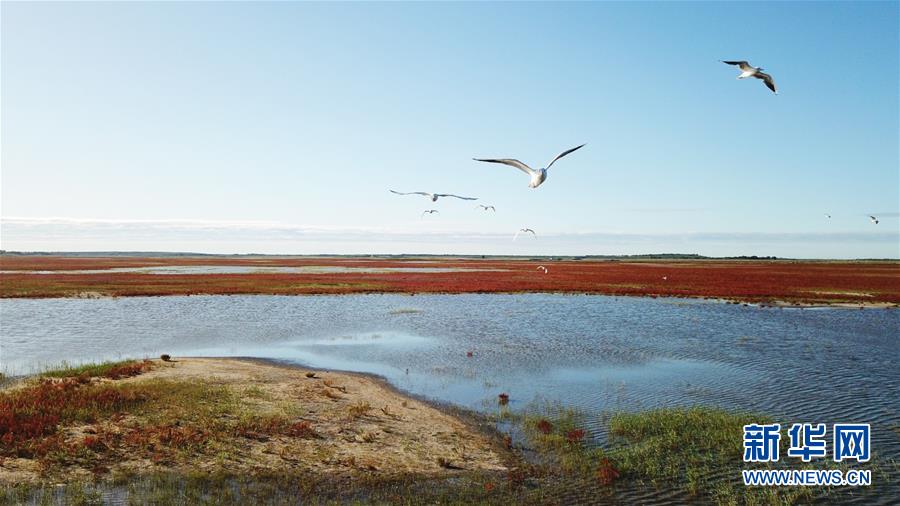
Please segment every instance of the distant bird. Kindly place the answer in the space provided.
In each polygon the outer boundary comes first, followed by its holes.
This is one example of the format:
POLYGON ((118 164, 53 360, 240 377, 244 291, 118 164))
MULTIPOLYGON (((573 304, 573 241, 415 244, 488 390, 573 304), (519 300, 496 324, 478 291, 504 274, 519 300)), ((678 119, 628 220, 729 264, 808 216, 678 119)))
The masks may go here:
POLYGON ((489 210, 489 209, 494 212, 496 212, 496 210, 494 206, 492 205, 486 205, 480 204, 475 208, 480 208, 485 211, 489 210))
POLYGON ((871 216, 871 214, 869 217, 871 222, 876 225, 880 222, 879 221, 875 216, 871 216))
POLYGON ((764 69, 751 66, 747 61, 722 61, 723 63, 731 65, 737 65, 742 72, 736 79, 743 79, 749 77, 753 77, 762 80, 769 89, 777 95, 777 91, 776 86, 771 76, 761 71, 764 69))
POLYGON ((667 276, 663 276, 662 278, 663 280, 667 280, 668 279, 667 276))
POLYGON ((519 234, 522 233, 532 233, 535 238, 536 238, 536 234, 532 229, 528 228, 523 228, 516 232, 514 236, 514 240, 516 240, 519 234))
POLYGON ((439 211, 434 209, 429 209, 431 210, 427 210, 423 211, 422 216, 423 218, 425 214, 430 214, 439 213, 439 211))
POLYGON ((833 218, 832 217, 829 213, 825 213, 825 216, 829 219, 833 218))
POLYGON ((515 159, 481 159, 473 158, 473 160, 484 162, 505 164, 517 168, 530 176, 529 188, 536 188, 542 184, 547 178, 549 168, 559 159, 581 148, 587 144, 583 144, 565 151, 557 156, 544 168, 537 170, 532 169, 527 165, 520 161, 515 159))
POLYGON ((545 266, 541 265, 537 267, 537 270, 543 270, 543 271, 545 274, 548 273, 548 269, 545 266))
POLYGON ((389 192, 400 195, 420 195, 425 196, 431 199, 431 201, 435 202, 441 197, 452 197, 464 200, 477 200, 477 198, 467 197, 460 196, 452 194, 443 194, 424 192, 399 192, 392 190, 389 192))

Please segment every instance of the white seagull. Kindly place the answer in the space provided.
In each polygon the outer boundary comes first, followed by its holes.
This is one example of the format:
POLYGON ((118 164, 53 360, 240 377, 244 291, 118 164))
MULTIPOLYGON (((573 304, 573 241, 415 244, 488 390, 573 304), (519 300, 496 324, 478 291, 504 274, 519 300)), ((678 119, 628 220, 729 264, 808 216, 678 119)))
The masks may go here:
POLYGON ((430 214, 439 213, 439 211, 434 209, 429 209, 431 210, 426 210, 422 213, 421 217, 424 217, 425 214, 430 214))
POLYGON ((875 216, 870 215, 869 217, 871 222, 876 225, 880 222, 879 221, 875 216))
POLYGON ((547 178, 549 169, 556 161, 570 153, 574 152, 587 144, 583 144, 565 151, 557 156, 544 168, 537 170, 533 169, 519 160, 513 159, 481 159, 473 158, 473 160, 484 162, 505 164, 517 168, 530 176, 529 188, 536 188, 542 184, 547 178))
POLYGON ((829 213, 825 213, 825 216, 829 219, 833 218, 832 217, 829 213))
POLYGON ((764 69, 751 66, 747 61, 722 61, 723 63, 731 65, 737 65, 742 72, 736 79, 743 79, 749 77, 753 77, 762 80, 769 89, 777 95, 777 91, 776 86, 771 76, 761 71, 764 69))
POLYGON ((477 198, 469 197, 465 197, 452 194, 444 194, 424 192, 399 192, 392 190, 389 192, 400 195, 422 195, 428 197, 431 201, 435 202, 441 197, 452 197, 464 200, 477 200, 477 198))
POLYGON ((535 238, 536 238, 536 234, 532 229, 528 228, 523 228, 516 232, 516 233, 513 240, 516 240, 519 234, 522 233, 532 233, 535 238))
POLYGON ((548 273, 548 269, 545 266, 541 265, 537 267, 537 270, 543 270, 543 271, 545 274, 548 273))
POLYGON ((492 205, 486 205, 480 204, 475 208, 480 208, 485 211, 489 210, 489 209, 494 212, 496 212, 496 210, 494 206, 492 205))

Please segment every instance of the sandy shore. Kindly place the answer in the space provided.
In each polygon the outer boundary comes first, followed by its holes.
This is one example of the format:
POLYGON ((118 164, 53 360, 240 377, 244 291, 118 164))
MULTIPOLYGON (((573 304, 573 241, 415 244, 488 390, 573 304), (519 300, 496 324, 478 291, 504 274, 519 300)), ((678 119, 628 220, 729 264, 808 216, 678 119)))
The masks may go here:
MULTIPOLYGON (((262 416, 277 414, 310 428, 311 437, 277 433, 243 433, 242 437, 234 437, 210 451, 198 449, 184 459, 166 462, 155 462, 140 452, 115 452, 116 461, 109 464, 107 472, 130 474, 166 470, 214 471, 220 469, 251 472, 296 470, 337 477, 362 473, 388 476, 408 474, 440 476, 467 471, 505 471, 509 456, 497 441, 470 424, 421 401, 402 395, 377 378, 357 374, 314 371, 244 359, 179 358, 169 363, 154 359, 152 369, 135 377, 115 380, 95 378, 94 382, 105 382, 125 386, 165 382, 200 383, 231 391, 240 406, 230 411, 262 416)), ((147 429, 155 418, 155 413, 136 411, 93 423, 62 427, 67 444, 76 445, 91 434, 113 434, 109 441, 128 441, 128 427, 147 429)), ((25 458, 0 458, 0 484, 47 479, 40 462, 25 458)), ((91 476, 92 471, 79 464, 76 458, 54 474, 59 481, 91 476)))

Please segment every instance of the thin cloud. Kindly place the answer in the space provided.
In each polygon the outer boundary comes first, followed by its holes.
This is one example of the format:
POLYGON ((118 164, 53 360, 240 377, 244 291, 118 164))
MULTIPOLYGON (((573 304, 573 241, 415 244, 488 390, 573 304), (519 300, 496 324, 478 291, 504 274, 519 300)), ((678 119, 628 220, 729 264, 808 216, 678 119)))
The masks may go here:
MULTIPOLYGON (((512 235, 507 231, 433 230, 393 227, 350 227, 297 224, 268 221, 177 219, 105 219, 58 217, 29 218, 25 217, 3 217, 0 221, 6 239, 51 238, 112 238, 119 236, 131 238, 157 238, 168 241, 186 238, 193 240, 220 240, 224 238, 246 241, 294 240, 303 239, 337 241, 395 241, 437 243, 445 241, 467 241, 481 243, 501 240, 507 242, 512 235)), ((587 230, 575 232, 540 232, 539 237, 547 242, 606 242, 620 244, 638 244, 651 242, 682 243, 779 243, 783 242, 830 243, 846 241, 861 242, 900 241, 900 232, 889 230, 876 230, 861 232, 704 232, 682 233, 635 233, 596 231, 587 230)))

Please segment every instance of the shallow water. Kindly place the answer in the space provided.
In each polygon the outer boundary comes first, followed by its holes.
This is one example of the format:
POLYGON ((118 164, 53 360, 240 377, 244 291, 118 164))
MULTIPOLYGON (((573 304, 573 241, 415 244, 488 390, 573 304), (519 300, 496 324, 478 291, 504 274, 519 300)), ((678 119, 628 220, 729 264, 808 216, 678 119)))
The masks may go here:
POLYGON ((601 442, 605 435, 599 413, 611 410, 637 410, 654 407, 698 404, 765 413, 780 422, 867 422, 873 424, 873 451, 883 458, 900 460, 900 310, 811 310, 762 308, 702 301, 551 294, 493 295, 456 295, 232 296, 148 297, 109 299, 7 299, 0 301, 0 360, 6 373, 24 373, 67 360, 71 362, 160 355, 249 356, 276 359, 322 368, 361 371, 382 375, 399 388, 423 396, 483 411, 495 411, 497 393, 508 392, 513 410, 545 399, 584 409, 589 415, 589 432, 601 442))

